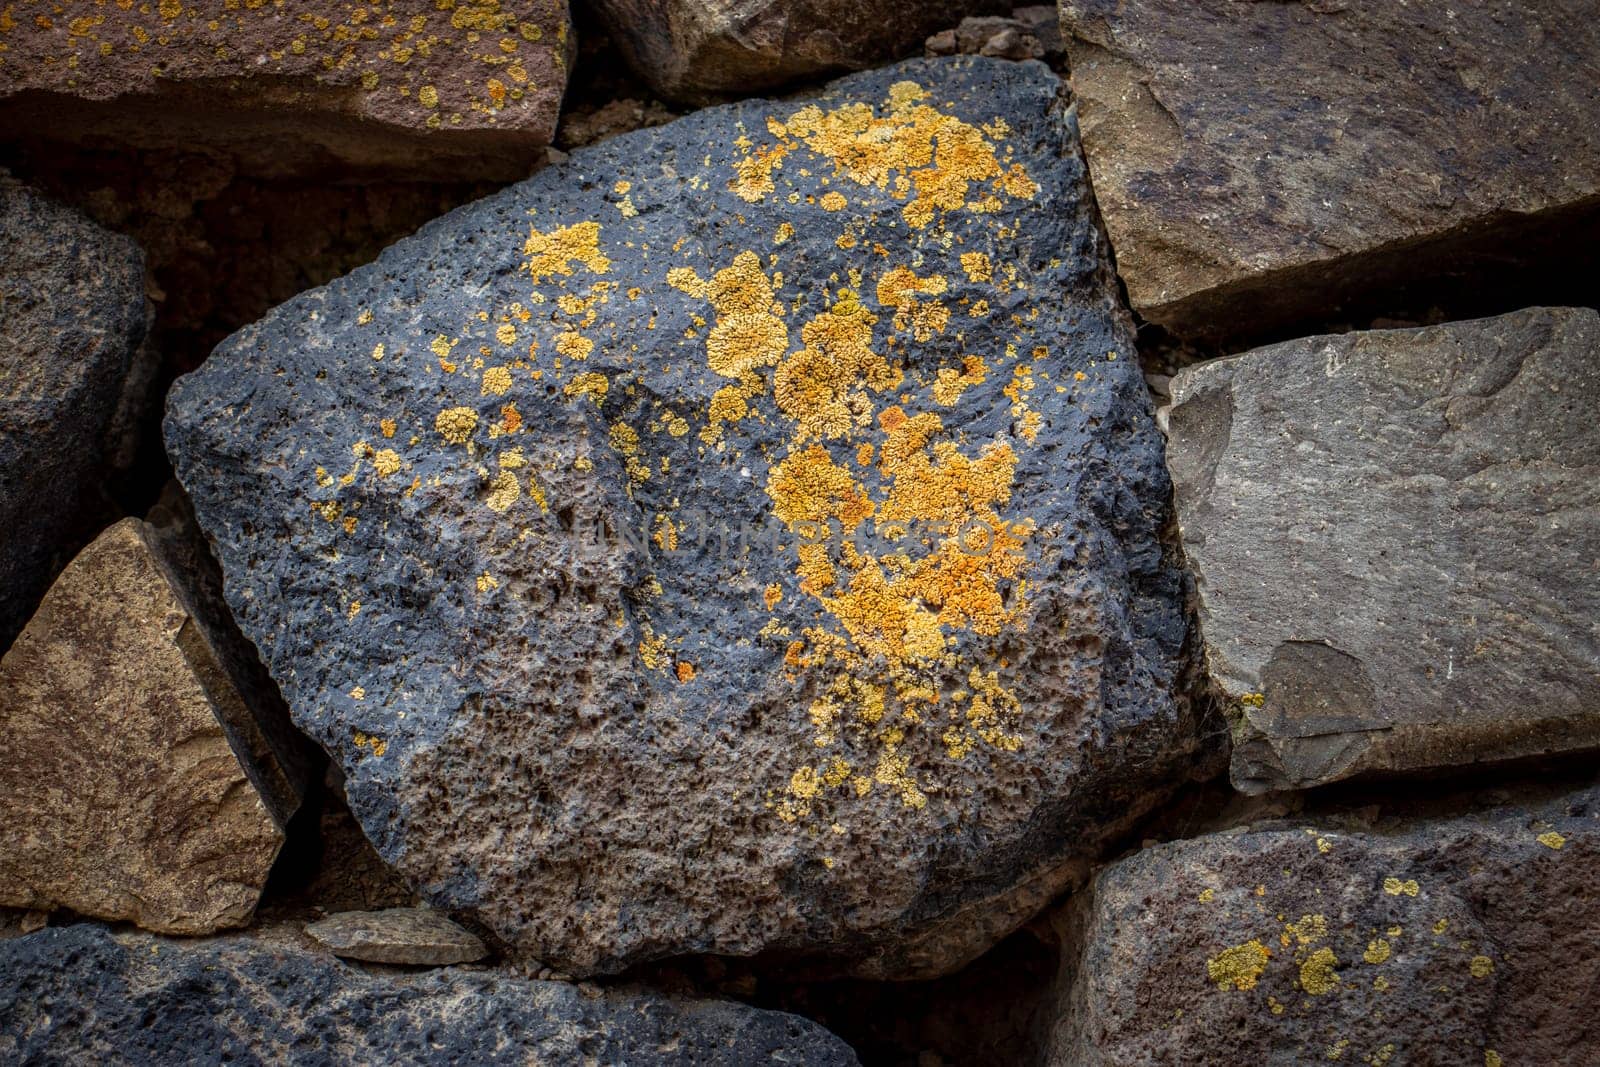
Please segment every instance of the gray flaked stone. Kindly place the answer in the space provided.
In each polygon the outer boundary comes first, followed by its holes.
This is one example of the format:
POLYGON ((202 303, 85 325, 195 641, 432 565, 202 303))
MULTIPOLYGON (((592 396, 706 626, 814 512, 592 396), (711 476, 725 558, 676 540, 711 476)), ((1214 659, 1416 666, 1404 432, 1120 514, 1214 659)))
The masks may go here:
POLYGON ((1576 213, 1592 219, 1600 204, 1600 95, 1594 92, 1600 33, 1590 0, 1494 0, 1466 5, 1430 0, 1397 4, 1344 2, 1238 3, 1233 0, 1061 0, 1060 8, 1094 187, 1132 306, 1145 317, 1197 341, 1258 334, 1309 316, 1325 322, 1341 300, 1367 298, 1429 271, 1446 273, 1482 256, 1537 264, 1529 229, 1561 228, 1576 213))
POLYGON ((487 948, 479 938, 436 911, 418 908, 395 908, 378 911, 338 913, 306 926, 305 933, 336 955, 351 959, 394 964, 438 965, 474 962, 487 956, 487 948))
POLYGON ((108 435, 147 324, 142 253, 133 241, 100 228, 78 213, 40 197, 0 171, 0 532, 0 653, 9 646, 60 569, 93 530, 82 530, 97 478, 105 470, 108 435))
POLYGON ((94 0, 63 0, 44 12, 0 18, 0 133, 8 137, 225 153, 243 170, 273 176, 332 170, 343 176, 363 171, 442 179, 522 177, 541 161, 553 134, 573 52, 567 0, 525 0, 513 5, 491 0, 395 0, 379 9, 362 6, 334 9, 310 0, 185 8, 179 0, 144 3, 110 12, 94 0))
POLYGON ((915 62, 842 81, 812 102, 748 101, 575 152, 570 163, 439 220, 368 267, 296 299, 232 338, 171 394, 167 444, 228 574, 231 605, 281 685, 297 721, 344 764, 351 807, 380 851, 439 908, 475 919, 518 952, 578 975, 684 952, 802 952, 877 974, 932 974, 956 968, 1013 929, 1082 871, 1085 860, 1203 762, 1197 714, 1175 690, 1186 629, 1181 576, 1159 538, 1169 484, 1128 327, 1117 302, 1058 82, 1043 66, 968 59, 915 62))
POLYGON ((0 942, 0 1056, 11 1063, 68 1064, 85 1062, 138 1065, 154 1063, 445 1064, 771 1064, 841 1067, 858 1063, 848 1046, 822 1028, 797 1016, 716 1000, 684 1000, 642 990, 614 990, 593 994, 567 983, 522 981, 491 973, 436 970, 415 976, 372 976, 328 957, 236 938, 180 943, 144 936, 114 936, 94 925, 76 925, 0 942))
POLYGON ((1236 709, 1233 782, 1247 792, 1316 785, 1367 772, 1444 767, 1600 746, 1600 657, 1594 621, 1600 614, 1600 437, 1591 432, 1591 413, 1600 402, 1600 317, 1592 310, 1532 309, 1489 319, 1428 328, 1308 338, 1189 368, 1173 379, 1169 453, 1186 553, 1197 575, 1209 670, 1236 709))
POLYGON ((1011 9, 1003 0, 754 0, 596 0, 594 8, 630 65, 658 93, 670 99, 701 102, 767 90, 808 78, 870 67, 915 53, 929 34, 954 25, 966 15, 1001 14, 1011 9))
POLYGON ((1600 979, 1600 788, 1589 786, 1557 798, 1508 796, 1487 811, 1453 818, 1319 816, 1311 825, 1272 823, 1150 848, 1105 868, 1069 908, 1061 923, 1073 944, 1064 961, 1050 1063, 1059 1067, 1218 1063, 1311 1064, 1588 1064, 1600 1039, 1593 998, 1600 979))
POLYGON ((127 518, 107 530, 67 567, 0 665, 0 731, 7 740, 0 761, 0 904, 39 909, 65 908, 89 916, 130 921, 161 932, 195 934, 248 923, 305 789, 305 765, 276 697, 244 639, 230 626, 219 597, 180 582, 199 571, 177 532, 127 518))

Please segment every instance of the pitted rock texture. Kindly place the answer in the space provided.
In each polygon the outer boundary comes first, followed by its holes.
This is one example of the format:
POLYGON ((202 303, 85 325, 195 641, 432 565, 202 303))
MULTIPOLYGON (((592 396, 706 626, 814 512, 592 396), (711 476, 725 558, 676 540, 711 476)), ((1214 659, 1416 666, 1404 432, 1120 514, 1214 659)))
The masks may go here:
POLYGON ((1590 0, 1491 0, 1464 6, 1439 0, 1384 5, 1325 0, 1305 3, 1237 3, 1232 0, 1062 0, 1060 8, 1093 183, 1130 301, 1144 317, 1201 342, 1266 331, 1313 316, 1327 321, 1334 306, 1415 279, 1422 265, 1444 274, 1481 255, 1512 263, 1534 252, 1528 238, 1536 223, 1600 210, 1600 91, 1600 32, 1590 0))
POLYGON ((89 916, 130 921, 168 933, 204 933, 249 922, 283 840, 283 828, 298 806, 305 787, 292 753, 284 754, 250 707, 256 698, 233 661, 244 652, 228 644, 193 598, 173 586, 163 532, 136 519, 125 519, 105 532, 68 566, 0 665, 0 726, 6 739, 0 771, 0 904, 39 909, 65 908, 89 916))
POLYGON ((335 1064, 703 1064, 730 1067, 770 1064, 847 1067, 858 1062, 848 1045, 802 1017, 716 1000, 683 1000, 641 990, 592 991, 567 983, 523 981, 489 973, 436 970, 417 976, 372 976, 325 956, 233 938, 186 943, 141 936, 115 936, 87 923, 0 942, 0 1054, 7 1062, 38 1064, 258 1063, 335 1064))
POLYGON ((1065 912, 1061 923, 1077 949, 1064 960, 1050 1062, 1057 1067, 1136 1067, 1206 1063, 1473 1065, 1589 1063, 1600 1040, 1593 993, 1600 981, 1600 789, 1590 785, 1560 797, 1501 795, 1490 809, 1454 818, 1324 816, 1307 823, 1269 824, 1148 848, 1103 870, 1065 912))
POLYGON ((393 964, 436 965, 473 962, 487 956, 487 949, 480 939, 439 913, 428 909, 396 908, 377 911, 338 913, 306 926, 306 934, 335 954, 345 958, 393 964))
POLYGON ((954 25, 967 15, 1001 14, 1011 9, 1003 0, 760 0, 597 0, 594 8, 631 67, 663 98, 700 103, 772 89, 809 78, 869 67, 917 52, 927 35, 954 25))
POLYGON ((110 8, 95 0, 67 0, 36 11, 20 8, 0 15, 0 132, 149 148, 209 148, 234 158, 244 170, 265 176, 335 170, 343 176, 360 170, 444 179, 522 177, 551 143, 573 49, 567 0, 384 0, 379 4, 331 7, 308 0, 189 5, 173 0, 110 8))
POLYGON ((1600 401, 1600 315, 1589 309, 1531 309, 1498 317, 1434 327, 1307 338, 1192 367, 1173 379, 1169 454, 1186 554, 1196 573, 1209 668, 1234 708, 1233 781, 1246 792, 1313 786, 1370 771, 1405 771, 1600 747, 1600 666, 1593 621, 1600 613, 1600 439, 1590 431, 1590 413, 1600 401))
POLYGON ((1014 928, 1081 872, 1081 864, 1205 761, 1200 728, 1177 683, 1186 631, 1182 578, 1159 538, 1169 485, 1128 327, 1117 303, 1058 81, 1041 65, 966 59, 915 62, 842 81, 811 102, 745 102, 616 139, 434 224, 346 278, 297 298, 231 339, 171 395, 167 444, 228 575, 230 600, 303 726, 344 765, 351 806, 382 854, 445 910, 465 911, 520 953, 580 975, 683 952, 802 952, 871 974, 931 974, 955 969, 1014 928))
POLYGON ((101 228, 75 212, 40 197, 0 171, 0 532, 0 654, 8 647, 74 549, 95 531, 82 529, 92 516, 96 481, 106 470, 109 443, 128 374, 147 330, 142 253, 132 241, 101 228))

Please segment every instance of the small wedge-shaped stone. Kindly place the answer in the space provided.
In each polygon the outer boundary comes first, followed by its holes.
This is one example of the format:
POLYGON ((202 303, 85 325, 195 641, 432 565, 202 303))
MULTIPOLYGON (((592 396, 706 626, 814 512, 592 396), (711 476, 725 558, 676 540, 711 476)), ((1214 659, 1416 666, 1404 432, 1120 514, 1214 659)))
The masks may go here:
POLYGON ((438 965, 472 962, 484 958, 488 950, 479 938, 434 910, 417 908, 396 908, 378 911, 337 913, 307 926, 306 933, 336 955, 345 958, 393 964, 438 965))
POLYGON ((1131 304, 1145 318, 1198 341, 1263 337, 1301 320, 1330 321, 1344 300, 1392 312, 1392 292, 1429 274, 1449 275, 1479 264, 1504 276, 1508 263, 1539 267, 1546 247, 1572 244, 1576 224, 1594 234, 1600 207, 1600 94, 1593 91, 1600 62, 1600 27, 1592 0, 1410 0, 1404 3, 1339 0, 1240 3, 1235 0, 1061 0, 1060 10, 1094 186, 1131 304))
POLYGON ((1591 425, 1600 401, 1600 315, 1589 309, 1531 309, 1494 318, 1435 327, 1307 338, 1188 368, 1173 381, 1169 453, 1186 553, 1197 574, 1209 669, 1233 706, 1236 734, 1232 775, 1244 791, 1308 787, 1368 772, 1443 767, 1600 747, 1600 652, 1594 630, 1600 611, 1600 438, 1591 425))
POLYGON ((520 980, 493 973, 435 970, 417 975, 373 976, 327 956, 236 937, 181 943, 143 935, 114 937, 98 926, 81 924, 0 942, 0 1062, 36 1064, 94 1063, 130 1067, 170 1063, 331 1064, 388 1067, 423 1065, 603 1065, 739 1067, 854 1067, 858 1059, 843 1041, 808 1019, 728 1001, 674 997, 642 989, 587 990, 571 983, 520 980))
POLYGON ((570 974, 596 974, 683 952, 801 952, 874 974, 934 974, 957 968, 1018 926, 1079 875, 1103 844, 1196 770, 1205 735, 1180 683, 1187 630, 1183 576, 1162 538, 1169 492, 1160 439, 1100 234, 1060 81, 1042 65, 961 58, 909 63, 843 80, 810 100, 749 101, 615 139, 438 221, 357 272, 297 298, 233 337, 170 395, 166 443, 228 575, 230 602, 282 686, 295 718, 343 764, 351 807, 380 852, 437 907, 480 923, 511 948, 570 974))
POLYGON ((303 791, 303 772, 291 744, 256 717, 271 698, 238 662, 246 653, 202 598, 176 588, 170 566, 187 558, 180 537, 130 518, 107 530, 68 565, 0 666, 0 903, 130 921, 160 932, 193 934, 242 925, 249 921, 303 791))
POLYGON ((1588 783, 1568 793, 1555 783, 1486 798, 1483 810, 1443 817, 1423 811, 1371 819, 1348 814, 1266 823, 1149 848, 1103 869, 1059 916, 1066 946, 1049 1064, 1053 1067, 1148 1067, 1196 1064, 1297 1064, 1580 1065, 1596 1061, 1595 991, 1600 980, 1600 789, 1588 783))

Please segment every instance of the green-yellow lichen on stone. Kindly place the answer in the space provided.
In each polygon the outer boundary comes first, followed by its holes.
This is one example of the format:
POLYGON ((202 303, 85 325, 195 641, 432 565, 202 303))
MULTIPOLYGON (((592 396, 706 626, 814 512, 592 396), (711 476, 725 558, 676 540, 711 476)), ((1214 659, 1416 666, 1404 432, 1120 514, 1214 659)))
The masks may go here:
POLYGON ((1338 962, 1335 954, 1331 948, 1323 947, 1312 952, 1301 965, 1299 974, 1301 988, 1310 995, 1321 995, 1331 992, 1336 988, 1340 978, 1336 970, 1338 962))
POLYGON ((1271 956, 1271 951, 1256 938, 1240 945, 1228 948, 1206 961, 1207 977, 1221 989, 1232 988, 1239 991, 1254 989, 1271 956))
POLYGON ((1536 839, 1539 843, 1553 850, 1559 851, 1564 847, 1566 840, 1564 836, 1556 831, 1552 830, 1538 835, 1536 839))

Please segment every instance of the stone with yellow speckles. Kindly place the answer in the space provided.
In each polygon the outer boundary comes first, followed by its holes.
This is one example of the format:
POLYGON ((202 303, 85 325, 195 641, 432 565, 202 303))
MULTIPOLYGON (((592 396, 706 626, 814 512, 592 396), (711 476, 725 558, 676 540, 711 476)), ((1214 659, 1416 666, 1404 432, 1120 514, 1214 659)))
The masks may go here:
POLYGON ((1162 536, 1168 488, 1152 411, 1132 352, 1058 80, 1042 66, 965 59, 921 61, 847 79, 806 100, 744 102, 617 138, 432 224, 367 267, 299 298, 237 334, 172 392, 168 447, 221 551, 238 615, 274 666, 299 722, 344 765, 353 809, 383 854, 436 904, 465 912, 518 954, 585 975, 685 952, 826 954, 830 966, 874 975, 933 975, 962 966, 1071 884, 1103 845, 1217 756, 1179 684, 1187 630, 1183 579, 1162 536), (1048 300, 1048 316, 953 314, 980 297, 1001 310, 1048 300), (631 217, 614 210, 618 188, 639 208, 631 217), (962 266, 977 251, 993 270, 962 266))

